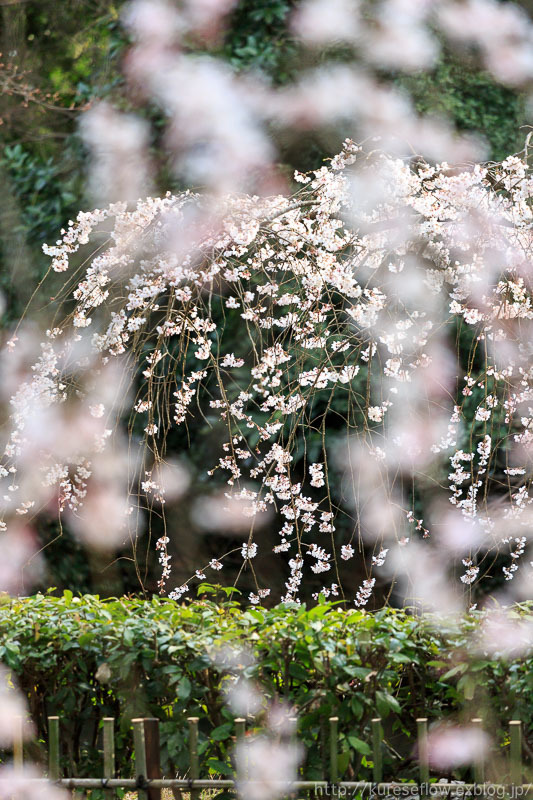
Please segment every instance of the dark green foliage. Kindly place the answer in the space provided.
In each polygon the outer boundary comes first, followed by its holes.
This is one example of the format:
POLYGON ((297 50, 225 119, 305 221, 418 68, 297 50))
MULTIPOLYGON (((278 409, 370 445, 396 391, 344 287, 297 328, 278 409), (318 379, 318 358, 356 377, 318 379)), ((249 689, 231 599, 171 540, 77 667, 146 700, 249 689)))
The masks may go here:
POLYGON ((273 79, 274 83, 285 83, 295 66, 291 62, 295 53, 295 45, 290 36, 288 29, 289 14, 296 5, 295 0, 240 0, 231 17, 224 47, 223 54, 236 69, 248 69, 260 70, 273 79))
MULTIPOLYGON (((373 614, 357 609, 343 611, 323 603, 310 610, 303 606, 240 609, 233 601, 212 602, 202 599, 183 606, 155 598, 150 601, 126 599, 102 601, 96 596, 75 597, 68 591, 62 597, 42 596, 6 601, 0 607, 0 656, 27 697, 40 739, 46 741, 46 715, 61 715, 64 769, 87 776, 100 774, 101 762, 98 722, 105 716, 121 718, 117 744, 118 770, 123 778, 132 775, 130 718, 137 716, 157 716, 161 721, 163 770, 184 774, 187 768, 187 715, 199 716, 202 773, 225 774, 233 745, 233 717, 223 700, 223 690, 231 684, 230 674, 256 681, 267 703, 282 698, 299 712, 299 736, 307 750, 305 773, 310 779, 322 777, 321 720, 334 714, 339 716, 341 778, 356 774, 359 779, 371 779, 369 756, 370 719, 378 714, 385 720, 384 768, 386 777, 416 775, 411 759, 416 717, 423 715, 435 720, 467 720, 473 716, 490 716, 495 749, 506 747, 505 728, 510 718, 522 718, 530 736, 533 679, 528 658, 497 659, 475 648, 484 615, 481 611, 453 624, 388 609, 373 614), (222 653, 228 650, 252 652, 256 662, 248 666, 224 668, 222 653)), ((531 624, 531 608, 522 605, 511 615, 531 624)), ((249 727, 262 727, 264 711, 249 720, 249 727)), ((198 591, 216 595, 217 588, 204 584, 198 591)), ((235 590, 217 590, 230 596, 235 590)))
POLYGON ((67 106, 73 102, 77 103, 108 93, 120 78, 117 58, 125 45, 125 36, 120 24, 119 16, 123 1, 113 2, 106 0, 74 0, 63 6, 59 15, 57 5, 53 0, 30 1, 26 5, 24 31, 26 68, 38 70, 36 77, 47 80, 46 90, 56 93, 57 98, 67 106))
POLYGON ((525 137, 519 126, 524 122, 525 97, 518 92, 499 85, 464 54, 454 54, 444 51, 434 70, 403 78, 398 81, 411 94, 418 112, 424 114, 434 114, 450 119, 460 131, 467 131, 481 134, 488 145, 488 157, 493 160, 501 160, 522 148, 525 137))
POLYGON ((53 243, 57 238, 61 227, 77 213, 82 192, 82 178, 79 155, 76 151, 76 143, 72 136, 62 158, 58 160, 52 156, 43 156, 20 143, 5 146, 0 155, 0 172, 9 193, 2 203, 2 234, 0 238, 0 285, 5 293, 7 301, 7 313, 4 318, 4 326, 19 319, 35 287, 49 265, 49 258, 42 253, 42 243, 53 243))
POLYGON ((34 2, 6 6, 2 9, 3 37, 0 47, 12 59, 0 69, 16 68, 19 77, 18 92, 4 94, 0 110, 0 175, 5 193, 0 202, 0 284, 6 299, 7 311, 2 320, 4 327, 19 319, 33 291, 50 263, 42 254, 42 244, 56 241, 61 228, 87 203, 84 193, 84 154, 76 132, 78 114, 84 104, 96 97, 107 96, 121 80, 118 56, 124 44, 118 16, 121 3, 111 3, 106 0, 77 0, 62 6, 60 14, 56 3, 49 0, 34 2), (25 101, 25 93, 32 99, 25 101))
POLYGON ((0 162, 1 167, 8 171, 12 191, 19 204, 21 215, 20 230, 24 232, 30 244, 37 246, 49 241, 54 241, 65 219, 77 213, 81 186, 80 176, 71 173, 72 161, 66 157, 60 166, 52 157, 42 159, 33 155, 20 144, 5 146, 0 162))

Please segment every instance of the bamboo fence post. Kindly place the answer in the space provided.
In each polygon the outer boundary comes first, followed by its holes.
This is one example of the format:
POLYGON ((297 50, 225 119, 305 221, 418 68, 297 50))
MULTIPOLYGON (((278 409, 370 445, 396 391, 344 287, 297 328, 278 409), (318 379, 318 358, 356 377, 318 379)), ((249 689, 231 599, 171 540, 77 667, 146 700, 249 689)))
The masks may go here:
MULTIPOLYGON (((189 760, 190 768, 189 775, 191 780, 195 780, 199 778, 198 738, 198 724, 199 720, 196 716, 188 718, 189 728, 189 760)), ((191 789, 191 800, 199 800, 200 794, 200 789, 191 789)))
MULTIPOLYGON (((485 779, 485 768, 484 759, 482 755, 474 764, 474 782, 477 784, 483 784, 485 779)), ((477 731, 481 734, 482 730, 482 722, 483 722, 481 718, 473 718, 472 723, 477 731)))
POLYGON ((13 746, 13 759, 14 769, 18 772, 22 771, 23 767, 23 720, 22 716, 17 716, 14 721, 13 746))
MULTIPOLYGON (((114 718, 103 718, 103 775, 104 779, 115 778, 115 751, 114 728, 114 718)), ((106 790, 106 798, 112 800, 114 793, 112 790, 106 790)))
POLYGON ((135 775, 139 784, 138 791, 138 800, 148 800, 148 795, 146 790, 140 786, 147 780, 147 769, 146 754, 144 720, 141 718, 132 719, 134 738, 135 766, 135 775))
MULTIPOLYGON (((288 721, 290 726, 290 743, 291 749, 296 756, 298 745, 298 717, 290 717, 288 721)), ((299 765, 297 772, 298 776, 301 774, 301 768, 299 765)))
POLYGON ((329 783, 334 784, 338 783, 338 717, 329 717, 329 739, 330 747, 329 770, 329 783))
POLYGON ((241 741, 245 736, 245 732, 246 720, 243 718, 235 718, 236 740, 241 741))
MULTIPOLYGON (((138 792, 138 800, 162 800, 162 789, 151 785, 151 781, 157 781, 171 787, 176 796, 181 796, 181 789, 190 790, 190 800, 199 800, 203 791, 200 787, 234 789, 234 780, 200 779, 200 770, 198 744, 199 732, 199 717, 187 717, 189 738, 189 787, 186 778, 161 782, 159 720, 155 718, 141 718, 132 720, 135 752, 135 780, 116 781, 114 718, 102 719, 103 747, 103 778, 67 778, 61 781, 60 733, 60 716, 48 716, 49 751, 48 756, 48 777, 41 780, 58 781, 75 792, 85 788, 103 788, 107 800, 111 800, 119 785, 138 792), (107 781, 118 785, 111 788, 107 781)), ((321 748, 327 771, 327 789, 320 780, 319 790, 326 789, 326 794, 340 794, 348 788, 371 788, 370 783, 363 781, 342 781, 339 772, 339 718, 322 716, 320 722, 324 733, 329 725, 329 747, 321 748)), ((521 787, 524 776, 522 720, 509 720, 509 754, 508 791, 515 797, 517 787, 521 787)), ((416 718, 418 749, 418 797, 427 797, 433 794, 433 785, 430 792, 430 762, 428 718, 416 718)), ((387 787, 383 782, 383 721, 377 717, 371 719, 373 767, 372 771, 373 789, 387 787)), ((492 782, 485 784, 487 756, 480 756, 471 766, 474 782, 485 796, 493 794, 496 789, 501 790, 505 775, 498 784, 492 782)), ((23 744, 24 720, 21 715, 14 720, 13 737, 13 755, 15 770, 21 770, 23 765, 23 744)), ((280 740, 282 747, 297 747, 297 717, 290 719, 290 727, 281 731, 280 740)), ((234 720, 237 744, 246 748, 246 719, 238 718, 234 720)), ((310 791, 312 781, 301 780, 301 770, 290 790, 292 796, 299 796, 292 793, 310 791)), ((242 761, 244 780, 252 780, 248 755, 245 748, 242 761)), ((483 729, 483 719, 473 718, 471 722, 473 728, 481 733, 483 729)), ((447 783, 442 788, 447 795, 452 784, 447 783)))
POLYGON ((427 786, 429 783, 429 762, 428 739, 428 722, 427 718, 417 718, 418 748, 419 772, 419 782, 427 786))
POLYGON ((319 745, 321 764, 322 778, 327 781, 328 776, 327 773, 327 729, 325 717, 321 715, 319 723, 319 745))
POLYGON ((383 732, 381 720, 380 718, 375 718, 371 720, 372 736, 373 762, 373 780, 376 784, 381 782, 383 777, 382 756, 381 746, 383 737, 383 732))
MULTIPOLYGON (((159 719, 155 718, 145 718, 143 721, 144 727, 147 776, 148 780, 161 778, 160 753, 159 719)), ((161 789, 149 787, 147 791, 149 800, 161 800, 161 789)))
POLYGON ((49 780, 58 780, 60 776, 60 759, 59 736, 59 716, 48 716, 49 732, 49 780))
POLYGON ((510 774, 511 784, 515 785, 522 785, 522 722, 519 720, 513 720, 509 722, 510 744, 510 774))
POLYGON ((243 769, 242 779, 247 780, 249 776, 248 755, 246 741, 246 720, 243 718, 235 718, 236 741, 237 747, 242 748, 243 758, 242 757, 243 769))

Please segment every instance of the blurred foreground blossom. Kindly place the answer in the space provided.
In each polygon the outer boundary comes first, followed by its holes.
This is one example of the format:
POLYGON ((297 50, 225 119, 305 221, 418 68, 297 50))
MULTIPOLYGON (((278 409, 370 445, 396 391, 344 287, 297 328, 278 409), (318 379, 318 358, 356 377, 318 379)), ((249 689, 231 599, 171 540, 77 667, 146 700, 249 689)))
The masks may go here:
POLYGON ((122 16, 123 22, 136 40, 144 45, 169 46, 178 43, 181 37, 188 33, 199 33, 205 36, 212 37, 217 33, 222 22, 236 4, 236 0, 184 0, 179 6, 167 0, 135 0, 125 6, 122 16))
MULTIPOLYGON (((0 746, 10 750, 16 738, 21 737, 26 740, 33 735, 33 727, 27 719, 27 706, 23 697, 11 683, 11 678, 8 672, 2 667, 0 671, 0 746)), ((0 786, 0 795, 2 790, 0 786)))
POLYGON ((201 529, 231 534, 248 531, 250 526, 250 518, 254 517, 254 526, 260 528, 271 520, 272 514, 271 510, 264 501, 259 499, 258 492, 244 488, 237 494, 222 493, 198 498, 193 505, 192 516, 195 523, 201 529))
POLYGON ((118 487, 90 484, 82 508, 78 511, 69 515, 69 520, 73 530, 86 545, 97 550, 114 550, 125 544, 129 531, 128 522, 132 509, 129 503, 124 489, 118 487))
POLYGON ((418 2, 411 0, 386 0, 379 5, 379 10, 376 16, 376 27, 364 38, 365 54, 369 61, 380 67, 390 67, 409 72, 421 69, 429 69, 435 62, 440 50, 438 42, 429 29, 428 18, 432 3, 418 2))
POLYGON ((211 659, 218 669, 227 671, 238 675, 245 669, 251 667, 255 664, 255 659, 252 652, 243 647, 233 647, 226 645, 216 647, 211 654, 211 659))
POLYGON ((489 544, 483 531, 477 521, 466 518, 459 512, 446 506, 442 502, 435 504, 430 513, 431 527, 434 534, 435 543, 441 552, 443 558, 451 557, 482 549, 483 545, 488 546, 489 544))
POLYGON ((223 691, 224 698, 226 703, 234 714, 239 717, 246 717, 257 714, 261 709, 263 705, 263 697, 256 686, 249 680, 242 678, 229 681, 224 684, 223 691))
POLYGON ((512 3, 501 4, 493 0, 466 0, 466 2, 445 2, 440 5, 438 12, 438 20, 444 32, 453 38, 479 47, 484 56, 486 66, 498 80, 510 85, 521 85, 533 78, 533 26, 526 12, 519 5, 512 3))
POLYGON ((498 608, 488 610, 483 620, 480 636, 477 646, 482 654, 488 653, 493 657, 505 659, 513 659, 528 655, 533 651, 533 621, 520 618, 517 612, 510 608, 498 608))
POLYGON ((284 703, 274 701, 268 704, 256 684, 246 676, 246 670, 255 666, 255 658, 249 650, 227 647, 214 649, 212 658, 218 669, 229 672, 223 682, 223 691, 225 699, 234 714, 253 719, 264 710, 266 714, 266 733, 259 736, 248 735, 237 741, 235 752, 238 794, 245 800, 268 800, 288 795, 291 783, 297 778, 298 768, 303 757, 303 748, 294 738, 296 723, 292 710, 284 703))
POLYGON ((124 6, 122 18, 124 24, 137 41, 152 43, 157 46, 171 45, 179 34, 183 32, 184 26, 175 4, 166 0, 136 0, 124 6))
POLYGON ((239 79, 221 59, 184 53, 179 46, 179 34, 197 28, 208 30, 217 27, 217 17, 221 18, 231 9, 232 3, 210 0, 187 4, 182 14, 172 5, 158 1, 151 5, 153 20, 144 29, 143 20, 150 15, 150 4, 145 0, 128 5, 124 17, 125 23, 134 35, 134 43, 126 61, 126 71, 132 83, 160 105, 169 122, 166 133, 166 144, 174 158, 175 171, 189 182, 201 184, 216 194, 249 188, 273 162, 274 151, 260 119, 252 109, 253 83, 239 79))
POLYGON ((306 43, 313 45, 322 45, 332 42, 356 42, 359 35, 359 5, 357 0, 306 0, 298 5, 292 17, 292 31, 306 43))
POLYGON ((69 793, 65 790, 51 782, 40 780, 37 784, 36 779, 43 779, 38 769, 26 766, 22 772, 11 767, 2 766, 0 770, 0 800, 67 800, 69 793))
POLYGON ((136 115, 121 113, 115 110, 109 103, 101 101, 83 115, 81 123, 81 136, 91 152, 92 162, 89 184, 89 191, 96 202, 105 204, 117 201, 132 203, 150 192, 151 182, 148 157, 149 129, 146 122, 136 115))
POLYGON ((478 727, 471 725, 454 725, 444 724, 431 729, 428 736, 428 755, 430 765, 435 769, 452 769, 459 766, 475 764, 484 760, 488 753, 491 741, 489 735, 478 727))
POLYGON ((166 459, 155 463, 151 469, 145 471, 145 480, 141 483, 141 487, 148 497, 153 497, 154 501, 161 504, 173 504, 183 497, 189 487, 191 479, 189 472, 185 465, 181 461, 174 459, 166 459))
POLYGON ((2 558, 0 562, 0 592, 5 592, 9 594, 17 594, 31 591, 43 574, 43 563, 42 556, 38 553, 37 538, 33 528, 18 521, 11 523, 8 531, 0 527, 0 538, 2 549, 2 558))
POLYGON ((415 606, 427 611, 431 611, 444 618, 459 615, 465 611, 465 601, 455 583, 450 580, 446 570, 448 563, 438 551, 432 551, 419 542, 411 542, 408 548, 398 545, 392 549, 387 561, 388 575, 397 577, 402 604, 408 606, 415 606))
POLYGON ((238 743, 236 749, 236 761, 238 781, 238 791, 241 797, 246 800, 269 800, 287 795, 290 791, 291 783, 297 779, 297 770, 302 758, 301 747, 296 743, 286 741, 282 742, 273 741, 265 737, 260 737, 252 739, 247 739, 238 743))

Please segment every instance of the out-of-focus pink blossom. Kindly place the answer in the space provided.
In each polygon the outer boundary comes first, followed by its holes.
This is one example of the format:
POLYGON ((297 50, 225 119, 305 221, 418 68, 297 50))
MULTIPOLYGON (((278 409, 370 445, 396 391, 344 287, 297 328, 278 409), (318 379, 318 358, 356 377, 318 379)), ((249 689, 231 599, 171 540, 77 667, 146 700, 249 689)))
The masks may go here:
POLYGON ((377 30, 371 31, 364 41, 366 53, 369 61, 381 67, 388 67, 397 69, 407 72, 430 68, 434 63, 439 53, 438 43, 426 28, 418 24, 408 15, 395 15, 394 3, 387 3, 381 13, 377 30))
POLYGON ((387 560, 386 568, 391 576, 397 576, 399 589, 403 604, 411 606, 417 606, 426 611, 431 611, 444 618, 457 616, 465 611, 465 602, 455 584, 451 582, 446 572, 442 556, 438 551, 432 551, 422 543, 411 541, 408 547, 397 546, 392 548, 387 560))
POLYGON ((533 650, 533 621, 520 618, 514 610, 502 608, 488 611, 483 621, 478 647, 482 653, 488 653, 493 657, 507 659, 513 659, 527 655, 533 650))
POLYGON ((178 36, 184 32, 185 24, 182 16, 178 13, 176 5, 165 0, 135 0, 125 6, 122 16, 123 23, 136 40, 145 44, 152 43, 159 47, 175 43, 178 36))
POLYGON ((1 766, 0 771, 0 800, 67 800, 69 793, 65 790, 51 782, 42 780, 42 774, 34 767, 26 767, 21 771, 10 766, 1 766))
POLYGON ((486 732, 473 725, 439 725, 429 731, 428 740, 428 754, 430 765, 436 769, 449 769, 468 764, 473 764, 484 760, 488 753, 490 745, 490 737, 486 732))
POLYGON ((237 744, 236 751, 236 759, 238 787, 239 795, 247 800, 267 800, 285 796, 290 790, 291 782, 297 779, 297 769, 302 756, 301 748, 298 744, 291 742, 278 743, 262 737, 251 740, 247 739, 237 744))
POLYGON ((249 81, 238 79, 228 66, 213 58, 162 52, 152 54, 141 49, 131 52, 128 67, 135 79, 149 95, 159 102, 169 119, 166 135, 167 144, 175 156, 175 170, 190 182, 204 186, 219 195, 225 192, 252 188, 261 173, 272 166, 274 151, 258 115, 251 109, 255 101, 249 81))
POLYGON ((109 103, 102 101, 83 114, 81 121, 81 135, 91 152, 92 166, 90 173, 89 188, 96 204, 105 204, 116 201, 131 203, 150 193, 151 183, 147 151, 149 136, 149 130, 146 122, 136 115, 117 112, 109 103))
POLYGON ((0 746, 10 749, 17 738, 28 739, 33 735, 33 727, 27 718, 27 708, 24 699, 17 689, 9 685, 11 681, 6 670, 3 667, 0 671, 0 746))
MULTIPOLYGON (((128 536, 128 523, 130 519, 131 508, 124 491, 112 485, 94 485, 89 488, 82 507, 78 512, 69 515, 69 520, 75 533, 90 547, 100 550, 112 550, 126 543, 128 536)), ((134 523, 138 522, 137 515, 132 514, 131 519, 134 523)))
POLYGON ((202 529, 224 533, 244 533, 249 531, 251 518, 254 520, 254 529, 263 526, 271 519, 271 510, 264 502, 258 498, 256 491, 241 490, 241 492, 230 495, 223 493, 216 495, 205 496, 195 501, 192 511, 192 517, 196 525, 202 529))
MULTIPOLYGON (((30 593, 35 585, 42 576, 43 568, 42 558, 38 553, 37 539, 34 531, 30 526, 22 524, 16 519, 9 522, 9 529, 5 531, 5 522, 0 530, 0 540, 2 551, 2 558, 0 562, 0 592, 5 592, 9 594, 30 593)), ((29 506, 28 513, 33 511, 33 507, 29 506)))
POLYGON ((236 681, 228 682, 224 683, 224 699, 235 715, 241 717, 245 717, 258 713, 263 705, 263 697, 256 687, 249 681, 242 678, 236 681))
POLYGON ((333 42, 356 42, 359 36, 359 5, 357 0, 306 0, 299 4, 292 18, 291 26, 294 34, 307 43, 313 45, 321 45, 333 42))
POLYGON ((533 41, 533 25, 524 10, 515 3, 500 4, 494 0, 466 0, 466 2, 449 2, 441 4, 438 13, 438 20, 443 29, 450 37, 478 47, 484 55, 486 66, 499 81, 510 85, 519 86, 533 77, 533 57, 531 52, 533 41))
POLYGON ((183 497, 190 485, 190 475, 185 465, 181 462, 175 459, 170 459, 157 463, 150 472, 149 486, 143 490, 152 495, 158 502, 171 504, 174 503, 183 497))
POLYGON ((476 551, 484 545, 489 544, 477 520, 465 518, 460 512, 449 507, 445 507, 443 503, 439 503, 432 510, 430 515, 432 532, 434 532, 434 542, 443 552, 443 560, 472 551, 476 551))

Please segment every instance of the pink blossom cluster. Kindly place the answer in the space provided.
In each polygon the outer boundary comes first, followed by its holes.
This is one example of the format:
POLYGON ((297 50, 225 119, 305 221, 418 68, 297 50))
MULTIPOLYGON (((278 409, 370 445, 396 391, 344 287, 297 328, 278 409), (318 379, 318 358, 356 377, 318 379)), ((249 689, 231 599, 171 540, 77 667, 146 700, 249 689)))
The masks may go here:
MULTIPOLYGON (((479 578, 479 559, 504 547, 502 520, 512 520, 520 543, 528 525, 531 471, 526 454, 531 440, 533 378, 524 337, 533 317, 527 269, 531 241, 528 198, 533 197, 533 181, 524 162, 515 157, 490 167, 477 165, 461 170, 402 160, 380 152, 368 154, 348 139, 342 152, 327 166, 299 178, 302 187, 293 197, 228 196, 220 205, 209 227, 194 214, 203 201, 190 193, 140 201, 132 211, 121 205, 80 215, 49 254, 66 272, 73 252, 105 218, 113 225, 109 247, 100 247, 72 292, 76 307, 67 321, 50 331, 28 379, 17 386, 11 400, 13 428, 2 463, 5 519, 22 515, 29 520, 42 509, 43 489, 16 485, 29 445, 27 431, 31 415, 76 407, 88 431, 70 454, 49 449, 41 483, 62 513, 96 515, 89 491, 95 456, 111 446, 117 402, 72 379, 84 364, 98 365, 99 374, 128 357, 125 381, 136 375, 136 398, 128 401, 133 421, 137 417, 155 464, 146 463, 141 481, 124 486, 124 503, 109 502, 116 516, 138 524, 139 507, 150 510, 155 502, 164 516, 167 491, 158 472, 168 427, 187 424, 211 379, 209 411, 218 416, 228 435, 208 472, 224 475, 229 489, 223 507, 231 512, 234 526, 249 525, 250 536, 241 553, 244 562, 261 561, 261 516, 279 519, 280 542, 274 548, 290 569, 283 600, 298 601, 304 576, 331 572, 336 587, 344 587, 339 565, 355 556, 354 539, 375 545, 355 602, 367 603, 381 568, 384 578, 395 547, 405 548, 414 536, 430 537, 431 529, 413 514, 404 483, 449 461, 448 486, 450 500, 468 524, 475 523, 483 533, 475 552, 460 555, 468 572, 460 579, 469 586, 479 578), (325 447, 326 414, 314 422, 322 436, 320 452, 301 469, 295 459, 316 394, 343 399, 351 445, 342 457, 325 447), (493 503, 494 417, 507 425, 512 452, 505 503, 493 503), (484 357, 484 369, 465 371, 442 332, 454 325, 467 326, 484 357), (238 353, 228 348, 211 307, 216 300, 239 321, 243 334, 238 353), (338 532, 339 501, 330 476, 341 475, 354 519, 348 539, 338 532), (356 194, 363 183, 384 186, 363 209, 356 194), (176 236, 187 228, 190 250, 175 249, 176 236), (452 393, 454 384, 462 387, 461 401, 452 393), (472 408, 472 393, 484 398, 472 408)), ((157 544, 162 571, 161 590, 172 576, 167 533, 157 544)), ((503 576, 510 581, 527 542, 512 548, 503 576)), ((197 570, 200 577, 223 565, 224 554, 197 570)), ((189 588, 189 581, 172 592, 178 598, 189 588)), ((258 584, 253 603, 267 591, 258 584)), ((93 495, 103 502, 102 486, 93 495)))

